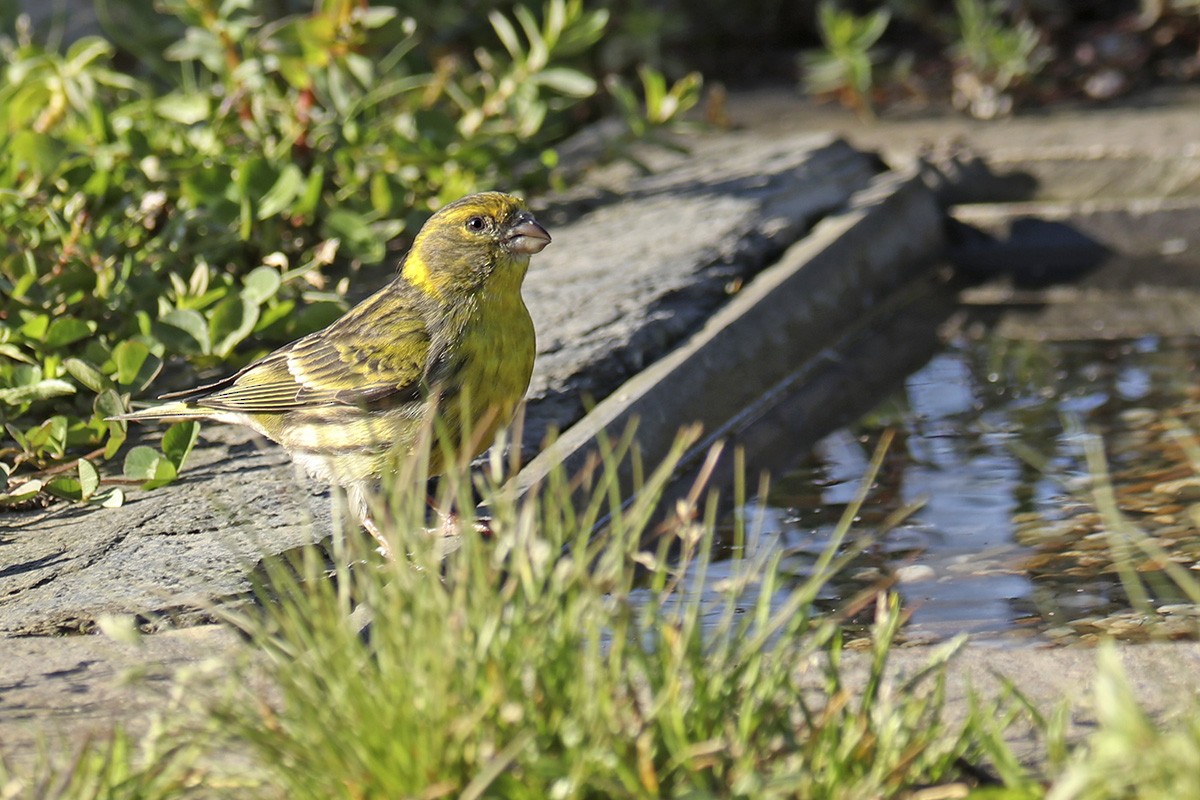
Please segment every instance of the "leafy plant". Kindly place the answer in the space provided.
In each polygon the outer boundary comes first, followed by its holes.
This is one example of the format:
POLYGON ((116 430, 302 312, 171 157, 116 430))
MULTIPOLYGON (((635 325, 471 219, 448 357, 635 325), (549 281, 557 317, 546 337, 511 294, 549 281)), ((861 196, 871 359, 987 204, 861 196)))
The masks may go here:
POLYGON ((844 104, 856 110, 860 116, 869 119, 874 117, 871 95, 874 84, 874 68, 879 56, 875 46, 886 31, 891 18, 890 10, 882 8, 861 17, 839 7, 834 0, 823 0, 817 11, 818 30, 825 46, 823 50, 806 52, 803 58, 805 90, 815 94, 835 93, 844 104))
MULTIPOLYGON (((177 383, 181 372, 231 370, 280 343, 326 324, 342 312, 349 279, 388 258, 389 248, 432 208, 482 187, 545 184, 553 144, 579 124, 571 109, 597 92, 597 81, 580 68, 607 26, 607 11, 585 9, 582 0, 548 0, 538 13, 523 5, 487 13, 488 42, 465 52, 395 9, 352 0, 319 0, 308 10, 269 19, 252 0, 162 0, 146 26, 155 35, 176 35, 161 57, 146 57, 126 73, 113 66, 118 53, 110 42, 91 36, 60 53, 38 46, 24 27, 0 43, 0 148, 7 154, 0 170, 0 415, 8 437, 0 444, 0 506, 40 501, 50 492, 80 500, 118 502, 119 495, 93 487, 98 462, 113 458, 128 433, 124 423, 106 421, 155 385, 177 383)), ((141 450, 126 462, 126 479, 153 486, 172 479, 183 461, 164 452, 154 461, 141 450)), ((656 126, 694 100, 693 92, 665 92, 649 99, 656 126)))
POLYGON ((956 107, 967 110, 974 116, 987 119, 1010 114, 1013 104, 1011 89, 1037 72, 1048 59, 1049 54, 1041 44, 1039 30, 1026 19, 1011 25, 1004 20, 1001 3, 987 0, 956 0, 955 6, 959 21, 959 41, 950 48, 955 65, 953 101, 956 107))

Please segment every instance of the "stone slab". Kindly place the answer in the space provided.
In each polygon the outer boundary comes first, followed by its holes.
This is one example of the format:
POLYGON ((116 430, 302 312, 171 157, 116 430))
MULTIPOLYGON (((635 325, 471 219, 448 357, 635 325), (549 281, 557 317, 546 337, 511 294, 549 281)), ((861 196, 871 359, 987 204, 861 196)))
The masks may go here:
POLYGON ((687 156, 660 150, 653 162, 662 171, 632 181, 606 173, 603 199, 567 224, 558 225, 552 208, 548 216, 555 243, 532 263, 526 294, 538 333, 539 353, 530 392, 525 428, 527 451, 532 453, 550 426, 561 428, 581 417, 586 404, 597 402, 690 335, 746 281, 762 270, 827 214, 844 206, 851 194, 865 187, 879 169, 879 163, 839 140, 820 135, 769 137, 738 133, 694 141, 687 156))
POLYGON ((655 464, 666 455, 681 424, 700 422, 708 432, 718 431, 776 384, 861 324, 868 311, 894 290, 929 267, 942 248, 942 214, 931 193, 915 174, 885 173, 851 197, 846 209, 827 217, 716 313, 688 340, 616 390, 531 462, 517 478, 523 491, 543 479, 548 471, 562 462, 569 472, 583 464, 601 433, 618 439, 629 424, 637 422, 639 451, 646 464, 655 464))
POLYGON ((1127 146, 1048 147, 1024 153, 1011 151, 987 160, 993 180, 974 190, 980 194, 988 190, 995 200, 1006 194, 1013 200, 1065 201, 1098 198, 1121 198, 1130 200, 1144 198, 1200 198, 1200 133, 1197 139, 1180 152, 1142 153, 1127 146))
POLYGON ((4 658, 0 660, 0 754, 11 763, 31 762, 41 751, 63 757, 91 736, 101 740, 119 723, 135 737, 147 731, 155 718, 171 706, 170 697, 177 689, 176 679, 181 670, 193 670, 205 662, 233 657, 246 643, 229 627, 212 624, 164 632, 124 642, 100 634, 64 637, 20 637, 3 639, 4 658))
POLYGON ((957 264, 976 271, 1004 271, 1016 264, 1027 272, 1034 269, 1051 270, 1099 263, 1112 256, 1147 259, 1169 258, 1200 263, 1200 198, 1162 198, 1131 200, 1107 197, 1088 201, 991 203, 960 205, 951 208, 955 242, 953 256, 957 264))
MULTIPOLYGON (((848 110, 831 103, 817 103, 789 87, 768 87, 730 93, 725 113, 732 123, 765 135, 806 130, 838 133, 859 148, 877 151, 893 166, 904 167, 921 158, 940 152, 963 150, 979 154, 986 162, 1019 169, 1022 162, 1072 160, 1088 153, 1134 160, 1200 156, 1200 86, 1152 90, 1116 102, 1100 104, 1058 103, 1053 108, 1020 110, 1013 118, 987 121, 947 112, 942 106, 915 104, 887 109, 876 122, 863 122, 848 110)), ((1081 197, 1080 191, 1051 188, 1057 198, 1081 197)))
POLYGON ((327 491, 298 472, 280 448, 242 429, 212 425, 205 428, 203 445, 194 450, 181 482, 150 492, 131 491, 124 506, 110 509, 83 508, 60 504, 41 511, 3 515, 0 526, 0 635, 68 634, 92 631, 98 617, 108 614, 135 615, 145 631, 212 620, 208 608, 215 602, 240 595, 250 589, 246 576, 265 553, 280 552, 327 537, 332 524, 327 491))

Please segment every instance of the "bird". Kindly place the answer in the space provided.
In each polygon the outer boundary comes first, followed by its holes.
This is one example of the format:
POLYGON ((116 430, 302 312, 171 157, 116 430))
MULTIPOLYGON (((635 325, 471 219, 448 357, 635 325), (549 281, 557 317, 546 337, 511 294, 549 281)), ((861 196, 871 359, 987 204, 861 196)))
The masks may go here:
POLYGON ((394 279, 327 327, 288 343, 224 379, 160 397, 165 403, 112 417, 132 421, 201 419, 245 425, 282 446, 313 477, 344 489, 352 511, 387 556, 390 546, 371 515, 372 499, 399 462, 415 450, 434 416, 442 445, 430 448, 429 475, 444 471, 444 449, 475 457, 491 444, 498 430, 509 423, 528 389, 536 352, 535 328, 520 291, 531 259, 552 241, 521 199, 503 192, 483 192, 461 198, 440 208, 421 226, 394 279))

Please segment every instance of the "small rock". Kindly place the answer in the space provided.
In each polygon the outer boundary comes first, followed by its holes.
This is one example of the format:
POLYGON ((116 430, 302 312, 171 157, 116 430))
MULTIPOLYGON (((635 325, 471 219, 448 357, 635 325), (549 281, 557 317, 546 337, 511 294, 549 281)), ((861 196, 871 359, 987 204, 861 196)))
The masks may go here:
POLYGON ((876 567, 866 567, 854 571, 849 575, 849 579, 857 583, 872 583, 882 579, 882 573, 880 569, 876 567))
POLYGON ((1088 77, 1083 84, 1083 90, 1090 98, 1098 100, 1109 100, 1122 94, 1130 88, 1130 81, 1118 70, 1106 68, 1088 77))
POLYGON ((1095 608, 1106 605, 1109 601, 1106 597, 1097 594, 1089 593, 1077 593, 1079 594, 1061 596, 1057 598, 1059 606, 1065 609, 1078 611, 1088 609, 1095 608))
POLYGON ((936 573, 933 568, 926 565, 915 565, 907 565, 897 568, 893 573, 897 582, 901 584, 905 584, 930 581, 935 579, 936 573))
POLYGON ((1150 424, 1156 420, 1159 413, 1152 409, 1144 408, 1131 408, 1121 412, 1119 416, 1123 424, 1131 428, 1136 428, 1143 427, 1150 424))
POLYGON ((1200 476, 1158 483, 1153 489, 1156 494, 1163 495, 1179 502, 1192 503, 1200 501, 1200 476))
POLYGON ((1174 616, 1200 616, 1200 606, 1193 604, 1183 603, 1181 604, 1169 604, 1161 606, 1156 609, 1159 614, 1174 616))

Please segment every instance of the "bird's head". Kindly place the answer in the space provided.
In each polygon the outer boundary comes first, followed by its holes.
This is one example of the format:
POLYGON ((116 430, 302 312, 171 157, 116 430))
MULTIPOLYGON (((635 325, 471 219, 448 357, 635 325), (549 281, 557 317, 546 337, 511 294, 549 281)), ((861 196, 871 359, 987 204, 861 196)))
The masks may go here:
POLYGON ((541 251, 552 239, 519 198, 499 192, 486 192, 468 196, 442 207, 422 226, 404 263, 402 273, 410 282, 439 294, 462 289, 477 289, 492 276, 505 283, 514 282, 518 289, 527 268, 530 256, 541 251))

